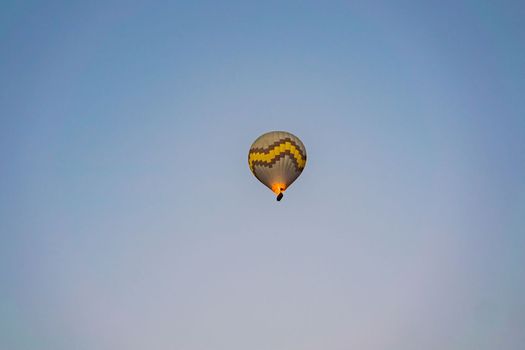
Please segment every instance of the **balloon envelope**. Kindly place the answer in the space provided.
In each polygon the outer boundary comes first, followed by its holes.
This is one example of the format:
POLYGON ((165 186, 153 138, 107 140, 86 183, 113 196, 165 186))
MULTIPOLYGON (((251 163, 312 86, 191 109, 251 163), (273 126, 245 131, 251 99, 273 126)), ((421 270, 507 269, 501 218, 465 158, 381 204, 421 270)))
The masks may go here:
POLYGON ((290 133, 282 131, 273 131, 264 134, 255 140, 250 149, 248 157, 248 161, 250 169, 256 178, 278 195, 278 201, 282 197, 282 193, 296 180, 303 170, 306 164, 306 150, 304 145, 299 138, 290 133))

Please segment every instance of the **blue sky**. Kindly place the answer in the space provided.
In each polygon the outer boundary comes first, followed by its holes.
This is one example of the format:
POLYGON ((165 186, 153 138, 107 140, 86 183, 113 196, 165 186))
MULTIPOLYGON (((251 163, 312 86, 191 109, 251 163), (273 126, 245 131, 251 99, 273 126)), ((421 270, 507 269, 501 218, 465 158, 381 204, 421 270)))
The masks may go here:
POLYGON ((227 350, 394 349, 521 349, 525 341, 525 60, 525 6, 519 1, 410 2, 314 1, 216 2, 24 2, 7 1, 0 4, 0 347, 8 349, 134 349, 227 350), (249 173, 246 154, 255 137, 270 130, 286 130, 302 138, 309 154, 306 169, 280 202, 249 173))

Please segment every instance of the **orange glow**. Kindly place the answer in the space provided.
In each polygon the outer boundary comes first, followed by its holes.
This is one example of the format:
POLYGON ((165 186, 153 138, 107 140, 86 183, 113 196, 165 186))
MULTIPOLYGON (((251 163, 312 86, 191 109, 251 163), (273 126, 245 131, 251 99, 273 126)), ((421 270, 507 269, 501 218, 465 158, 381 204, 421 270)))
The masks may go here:
POLYGON ((282 183, 275 183, 273 184, 272 185, 272 191, 277 195, 286 190, 286 185, 282 183))

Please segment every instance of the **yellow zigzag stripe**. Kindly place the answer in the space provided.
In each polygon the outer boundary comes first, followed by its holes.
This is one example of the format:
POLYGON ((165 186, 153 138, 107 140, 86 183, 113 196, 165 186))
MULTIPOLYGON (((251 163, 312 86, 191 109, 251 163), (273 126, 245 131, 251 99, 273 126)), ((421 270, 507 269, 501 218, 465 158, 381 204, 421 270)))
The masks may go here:
POLYGON ((297 162, 299 170, 301 170, 305 167, 306 159, 303 158, 297 148, 288 141, 275 147, 268 153, 251 152, 249 155, 249 165, 253 172, 253 163, 256 161, 261 161, 265 163, 269 163, 284 152, 289 151, 294 157, 297 162))

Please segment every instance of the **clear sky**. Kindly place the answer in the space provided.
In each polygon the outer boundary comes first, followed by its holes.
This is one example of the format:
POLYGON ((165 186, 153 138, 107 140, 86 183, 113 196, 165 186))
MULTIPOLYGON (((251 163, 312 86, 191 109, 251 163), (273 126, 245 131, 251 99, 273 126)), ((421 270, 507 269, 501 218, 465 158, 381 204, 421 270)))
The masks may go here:
POLYGON ((523 1, 236 1, 130 1, 2 1, 0 13, 0 349, 15 350, 127 349, 226 350, 412 349, 521 350, 525 343, 525 10, 523 1), (285 129, 301 138, 309 152, 306 169, 281 202, 248 171, 247 149, 262 132, 285 129))

